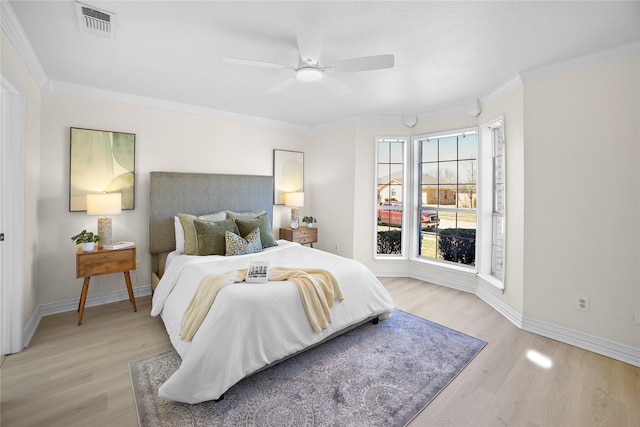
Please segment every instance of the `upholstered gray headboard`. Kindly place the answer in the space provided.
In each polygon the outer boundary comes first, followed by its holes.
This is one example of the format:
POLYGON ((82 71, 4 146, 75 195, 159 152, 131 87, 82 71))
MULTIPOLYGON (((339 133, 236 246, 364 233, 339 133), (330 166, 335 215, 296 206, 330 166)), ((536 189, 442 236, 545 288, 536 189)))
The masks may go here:
POLYGON ((179 213, 187 213, 195 215, 199 215, 226 210, 241 212, 265 210, 268 214, 271 225, 273 220, 273 178, 269 176, 218 174, 163 172, 150 172, 149 247, 149 252, 153 255, 174 250, 175 246, 174 216, 179 213))

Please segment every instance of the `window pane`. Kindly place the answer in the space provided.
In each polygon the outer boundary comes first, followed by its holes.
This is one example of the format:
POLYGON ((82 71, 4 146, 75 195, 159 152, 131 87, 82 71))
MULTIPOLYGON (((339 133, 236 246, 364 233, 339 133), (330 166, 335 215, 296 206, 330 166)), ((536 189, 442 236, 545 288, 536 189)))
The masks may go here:
POLYGON ((378 163, 389 163, 390 161, 390 143, 382 141, 378 141, 378 163))
POLYGON ((458 195, 457 200, 458 202, 457 207, 465 209, 475 209, 477 206, 477 188, 475 184, 464 184, 459 186, 458 191, 458 195))
POLYGON ((451 137, 439 138, 439 161, 453 160, 457 160, 457 141, 458 137, 453 136, 451 137))
POLYGON ((477 133, 469 134, 459 138, 458 143, 459 159, 463 160, 466 159, 477 159, 478 155, 477 154, 478 149, 477 138, 477 133))
POLYGON ((440 162, 439 167, 439 172, 440 184, 457 184, 457 168, 458 166, 456 161, 448 161, 446 162, 440 162))
POLYGON ((431 140, 424 140, 420 141, 421 149, 421 162, 434 162, 438 160, 438 139, 433 139, 431 140))
POLYGON ((391 176, 389 165, 390 164, 378 164, 378 185, 388 184, 390 182, 391 176))
POLYGON ((477 183, 477 177, 478 173, 476 160, 466 160, 459 162, 458 172, 459 178, 459 184, 473 184, 477 183))
POLYGON ((438 185, 423 185, 421 188, 421 199, 422 205, 436 205, 439 203, 438 194, 438 185))
POLYGON ((422 167, 421 184, 438 184, 438 163, 422 163, 422 167))
POLYGON ((390 143, 390 162, 393 163, 397 163, 402 164, 404 159, 403 152, 403 143, 401 142, 394 142, 390 143))
POLYGON ((455 206, 457 198, 457 186, 453 185, 442 185, 438 187, 439 206, 455 206))
POLYGON ((475 213, 469 213, 441 212, 441 226, 438 230, 438 259, 468 265, 475 265, 476 229, 476 217, 475 213))

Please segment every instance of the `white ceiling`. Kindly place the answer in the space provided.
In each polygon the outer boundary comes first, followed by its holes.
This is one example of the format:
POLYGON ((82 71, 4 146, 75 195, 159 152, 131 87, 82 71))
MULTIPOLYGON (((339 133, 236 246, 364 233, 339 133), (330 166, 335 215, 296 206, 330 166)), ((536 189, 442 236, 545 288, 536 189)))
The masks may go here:
POLYGON ((348 1, 253 2, 239 1, 102 1, 86 0, 85 4, 117 14, 116 39, 97 38, 80 32, 73 1, 10 1, 11 6, 23 27, 49 79, 69 83, 268 119, 310 128, 354 117, 394 117, 429 114, 463 108, 488 95, 523 71, 640 40, 640 2, 588 1, 549 2, 348 1), (339 98, 317 83, 298 83, 278 93, 267 95, 266 90, 292 76, 286 70, 248 67, 221 62, 222 57, 237 57, 297 65, 296 26, 298 22, 318 24, 324 29, 323 64, 353 57, 391 53, 395 55, 395 68, 387 70, 351 73, 331 73, 333 77, 350 86, 355 92, 339 98))

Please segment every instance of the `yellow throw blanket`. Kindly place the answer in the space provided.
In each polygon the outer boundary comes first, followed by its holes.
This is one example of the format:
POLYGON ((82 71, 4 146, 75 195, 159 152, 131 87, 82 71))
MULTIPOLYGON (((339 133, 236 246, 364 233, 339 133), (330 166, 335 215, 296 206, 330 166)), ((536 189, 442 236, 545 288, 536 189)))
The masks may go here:
MULTIPOLYGON (((313 329, 317 332, 326 328, 331 320, 329 308, 333 307, 335 299, 344 300, 339 284, 335 278, 329 271, 320 269, 301 269, 276 267, 269 270, 269 281, 281 281, 288 280, 293 282, 297 285, 305 311, 313 329)), ((205 276, 201 281, 195 294, 183 316, 180 336, 185 341, 191 341, 197 331, 204 320, 218 293, 223 287, 236 282, 242 282, 246 279, 247 268, 224 273, 205 276)))

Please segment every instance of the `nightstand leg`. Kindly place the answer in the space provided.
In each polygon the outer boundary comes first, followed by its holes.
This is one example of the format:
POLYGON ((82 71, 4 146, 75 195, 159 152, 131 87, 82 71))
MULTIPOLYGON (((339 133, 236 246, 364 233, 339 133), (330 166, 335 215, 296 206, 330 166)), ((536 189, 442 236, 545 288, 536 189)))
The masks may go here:
POLYGON ((124 274, 127 287, 129 295, 129 298, 132 304, 133 304, 134 312, 137 312, 137 305, 133 291, 129 271, 125 271, 124 274))
POLYGON ((85 277, 83 283, 79 305, 78 310, 78 325, 81 325, 83 317, 84 310, 90 279, 90 277, 85 277))

